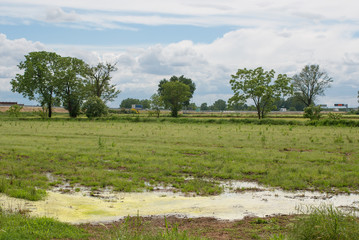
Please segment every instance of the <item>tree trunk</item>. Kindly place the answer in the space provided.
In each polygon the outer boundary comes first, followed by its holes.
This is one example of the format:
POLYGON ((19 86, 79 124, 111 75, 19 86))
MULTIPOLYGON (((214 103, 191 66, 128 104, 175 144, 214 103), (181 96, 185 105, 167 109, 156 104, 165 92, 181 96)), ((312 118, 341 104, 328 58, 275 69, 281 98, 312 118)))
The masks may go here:
POLYGON ((51 118, 52 114, 52 108, 51 104, 48 104, 48 117, 51 118))

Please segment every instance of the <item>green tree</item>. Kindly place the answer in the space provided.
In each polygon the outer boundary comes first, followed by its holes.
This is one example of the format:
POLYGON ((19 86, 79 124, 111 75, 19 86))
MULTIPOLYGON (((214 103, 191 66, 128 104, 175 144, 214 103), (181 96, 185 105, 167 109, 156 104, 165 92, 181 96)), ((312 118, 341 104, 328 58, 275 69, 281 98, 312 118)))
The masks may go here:
POLYGON ((65 109, 69 111, 70 117, 77 117, 80 113, 81 107, 83 102, 86 97, 86 91, 84 78, 86 69, 84 61, 76 58, 67 57, 63 57, 59 59, 59 71, 55 91, 57 95, 61 101, 65 109))
POLYGON ((201 112, 202 111, 205 111, 209 109, 207 103, 202 103, 200 107, 201 112))
POLYGON ((331 77, 329 77, 325 71, 321 71, 319 65, 306 65, 299 74, 294 75, 292 79, 292 83, 295 96, 302 102, 307 106, 314 105, 317 96, 325 96, 324 91, 331 86, 330 85, 333 81, 331 77))
POLYGON ((110 84, 111 76, 111 72, 117 71, 116 64, 106 63, 107 64, 101 63, 97 65, 92 67, 88 67, 86 72, 87 82, 87 87, 89 92, 89 96, 96 96, 102 99, 105 103, 108 101, 113 101, 117 97, 120 92, 119 90, 116 90, 116 86, 110 84))
POLYGON ((157 94, 153 94, 151 97, 151 109, 155 110, 156 114, 157 114, 157 118, 159 118, 160 114, 160 112, 161 108, 165 105, 164 104, 161 97, 157 94))
POLYGON ((177 117, 178 115, 178 111, 180 111, 185 102, 189 101, 190 98, 192 94, 191 95, 190 87, 187 85, 181 82, 177 81, 171 81, 165 83, 161 85, 162 90, 161 91, 161 96, 162 100, 167 108, 170 108, 172 117, 177 117))
POLYGON ((142 108, 145 109, 150 109, 151 107, 151 100, 147 99, 144 99, 140 100, 140 105, 142 105, 142 108))
POLYGON ((289 84, 291 79, 284 74, 279 74, 276 79, 272 82, 274 78, 275 72, 274 70, 264 71, 262 67, 259 67, 253 70, 244 68, 245 69, 239 69, 235 75, 232 75, 232 79, 230 81, 231 87, 234 92, 234 96, 229 99, 229 104, 244 103, 248 99, 254 100, 253 101, 257 111, 258 118, 260 119, 264 117, 266 113, 270 112, 274 107, 275 109, 274 101, 278 99, 282 96, 290 94, 292 90, 291 86, 289 84))
POLYGON ((90 97, 83 105, 83 110, 85 114, 88 118, 100 117, 105 116, 108 114, 108 108, 102 100, 102 99, 96 96, 92 97, 90 97))
POLYGON ((17 74, 15 78, 11 80, 12 91, 20 93, 31 100, 35 100, 39 102, 42 107, 46 107, 48 111, 48 117, 52 117, 52 106, 59 104, 59 99, 55 95, 55 93, 58 75, 58 62, 61 57, 55 53, 51 52, 41 51, 39 52, 31 52, 27 55, 25 55, 25 61, 21 61, 18 66, 20 70, 24 70, 24 74, 17 74))
POLYGON ((190 103, 188 106, 188 110, 196 110, 197 108, 196 104, 194 103, 190 103))
POLYGON ((169 81, 165 79, 161 80, 158 86, 158 93, 161 97, 163 95, 162 93, 164 89, 163 87, 165 83, 170 82, 180 82, 188 86, 190 90, 190 95, 188 99, 189 100, 184 101, 182 105, 186 107, 189 106, 190 102, 189 102, 193 95, 196 88, 196 86, 194 82, 189 78, 185 78, 183 75, 179 77, 175 76, 172 76, 169 81))
POLYGON ((218 100, 214 102, 213 106, 213 110, 222 111, 224 111, 225 110, 227 105, 225 101, 221 99, 218 99, 218 100))
POLYGON ((140 104, 140 100, 138 99, 131 98, 127 98, 127 99, 122 100, 120 106, 120 108, 132 108, 132 105, 135 104, 140 104))

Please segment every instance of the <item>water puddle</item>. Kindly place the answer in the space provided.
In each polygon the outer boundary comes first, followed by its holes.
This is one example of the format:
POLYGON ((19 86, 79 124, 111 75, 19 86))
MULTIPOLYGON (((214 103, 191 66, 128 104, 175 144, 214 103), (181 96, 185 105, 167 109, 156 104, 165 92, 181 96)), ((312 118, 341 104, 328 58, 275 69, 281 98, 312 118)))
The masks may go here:
POLYGON ((44 216, 57 218, 59 221, 74 223, 103 222, 113 221, 131 215, 149 216, 152 215, 172 215, 192 217, 212 217, 230 220, 241 219, 247 216, 254 216, 263 217, 267 215, 296 213, 296 206, 305 205, 312 205, 317 206, 321 204, 331 204, 336 207, 341 207, 351 209, 359 209, 359 194, 354 194, 330 195, 325 193, 302 191, 288 192, 277 189, 265 188, 254 183, 238 182, 232 182, 231 186, 237 188, 243 189, 247 188, 251 191, 242 191, 235 193, 227 191, 219 196, 201 197, 189 197, 179 193, 165 192, 123 193, 113 193, 109 191, 102 192, 98 197, 90 196, 81 191, 76 193, 65 193, 49 191, 45 200, 34 202, 18 199, 8 197, 4 195, 0 195, 0 206, 4 209, 18 209, 29 211, 31 216, 44 216))

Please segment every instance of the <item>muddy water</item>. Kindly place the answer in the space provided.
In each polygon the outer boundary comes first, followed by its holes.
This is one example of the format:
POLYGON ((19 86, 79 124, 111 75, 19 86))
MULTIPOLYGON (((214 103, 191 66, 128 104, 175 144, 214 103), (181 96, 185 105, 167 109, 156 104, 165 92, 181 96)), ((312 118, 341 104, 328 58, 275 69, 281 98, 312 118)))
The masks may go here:
POLYGON ((228 191, 218 196, 206 197, 190 197, 179 194, 168 192, 121 193, 102 193, 100 197, 93 197, 83 193, 64 194, 57 192, 49 191, 46 200, 34 202, 11 198, 4 195, 0 195, 0 206, 4 209, 16 209, 29 210, 31 215, 36 216, 45 216, 57 218, 59 221, 74 223, 97 222, 104 222, 116 220, 125 216, 138 214, 142 216, 155 215, 175 215, 193 217, 212 217, 231 220, 237 219, 241 219, 246 216, 254 216, 263 217, 267 215, 296 213, 296 206, 305 205, 310 205, 331 204, 337 207, 341 207, 353 209, 359 209, 359 194, 341 195, 329 195, 316 192, 308 192, 304 191, 296 192, 287 192, 276 189, 270 189, 262 187, 252 183, 245 183, 241 182, 232 184, 236 187, 256 188, 258 191, 246 191, 239 193, 232 193, 228 191))

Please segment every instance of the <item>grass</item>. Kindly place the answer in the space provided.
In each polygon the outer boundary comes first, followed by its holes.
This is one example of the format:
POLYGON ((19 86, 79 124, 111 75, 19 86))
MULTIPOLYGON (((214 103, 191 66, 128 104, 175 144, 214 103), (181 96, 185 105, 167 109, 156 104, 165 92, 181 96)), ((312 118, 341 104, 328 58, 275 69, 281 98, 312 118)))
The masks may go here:
POLYGON ((359 219, 355 217, 354 213, 348 213, 340 210, 331 206, 323 205, 319 207, 307 207, 303 209, 300 209, 300 213, 303 214, 294 224, 292 228, 289 233, 288 239, 299 240, 314 239, 337 240, 337 239, 344 240, 350 240, 359 239, 359 219))
POLYGON ((11 240, 36 239, 87 239, 88 235, 84 230, 72 225, 67 224, 59 222, 53 219, 44 217, 34 218, 29 217, 23 214, 17 213, 13 213, 5 212, 0 209, 0 240, 11 239, 11 240))
POLYGON ((218 124, 203 122, 189 122, 185 124, 170 122, 88 121, 66 121, 62 120, 40 121, 7 120, 0 122, 0 191, 11 196, 33 200, 37 200, 43 197, 46 189, 65 181, 75 187, 79 185, 100 188, 111 186, 117 191, 137 191, 150 190, 158 184, 172 186, 183 192, 194 192, 201 195, 219 194, 222 190, 219 186, 219 180, 252 180, 264 184, 290 190, 303 189, 314 189, 324 191, 331 191, 335 189, 342 192, 357 191, 359 186, 359 128, 328 126, 262 125, 242 124, 228 121, 218 124), (52 174, 55 180, 48 179, 47 174, 52 174))

